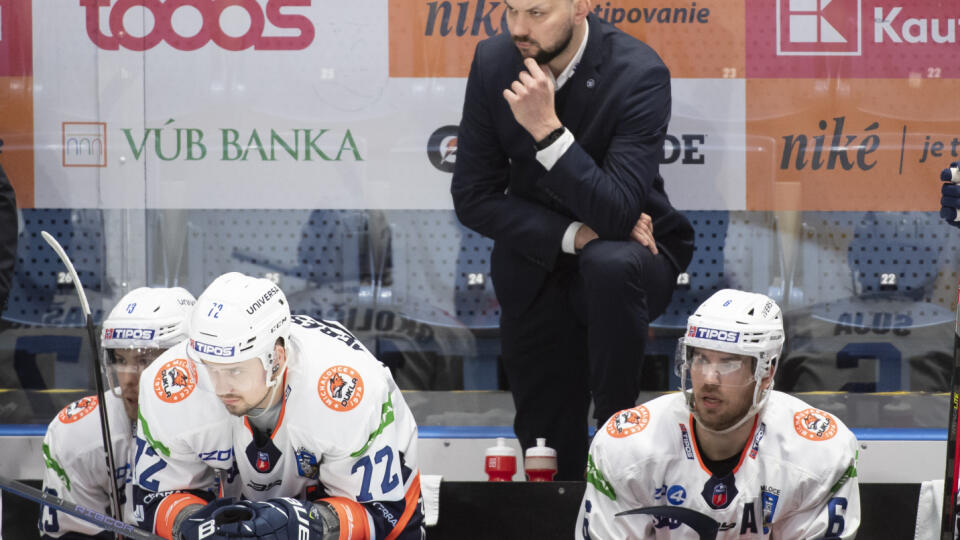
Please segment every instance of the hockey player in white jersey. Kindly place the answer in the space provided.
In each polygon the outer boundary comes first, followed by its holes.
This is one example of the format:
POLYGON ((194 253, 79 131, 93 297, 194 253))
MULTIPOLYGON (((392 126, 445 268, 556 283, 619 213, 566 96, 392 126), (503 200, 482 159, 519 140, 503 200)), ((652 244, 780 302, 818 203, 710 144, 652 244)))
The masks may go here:
MULTIPOLYGON (((135 524, 131 503, 130 483, 133 461, 133 428, 137 417, 138 383, 141 371, 168 348, 186 338, 186 324, 196 299, 183 288, 151 288, 142 287, 129 292, 118 302, 102 325, 101 338, 102 365, 105 370, 105 401, 117 470, 112 474, 107 473, 99 417, 97 396, 85 397, 66 406, 50 423, 42 445, 44 465, 43 490, 67 501, 95 510, 108 511, 110 507, 110 478, 115 479, 125 522, 135 524)), ((85 538, 114 539, 114 534, 44 505, 38 526, 43 537, 70 540, 85 538)))
POLYGON ((777 304, 764 295, 728 289, 716 292, 689 318, 685 336, 679 340, 678 358, 683 391, 660 397, 614 415, 597 433, 590 448, 586 489, 577 520, 577 539, 694 538, 853 538, 861 522, 857 473, 857 442, 851 431, 835 417, 789 395, 772 390, 773 378, 784 340, 781 312, 777 304))
POLYGON ((417 454, 417 430, 414 419, 388 370, 340 324, 291 315, 284 294, 273 282, 230 272, 217 278, 200 297, 192 317, 190 339, 157 359, 144 373, 141 389, 134 492, 142 527, 168 539, 268 538, 273 540, 384 539, 421 539, 423 534, 417 454))

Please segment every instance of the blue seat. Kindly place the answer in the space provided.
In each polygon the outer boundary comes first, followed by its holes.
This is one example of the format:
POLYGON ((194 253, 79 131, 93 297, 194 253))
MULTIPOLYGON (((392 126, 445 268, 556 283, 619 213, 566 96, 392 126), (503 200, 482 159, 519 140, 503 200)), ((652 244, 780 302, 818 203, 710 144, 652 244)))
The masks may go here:
POLYGON ((98 210, 50 209, 23 209, 22 213, 24 226, 18 238, 17 261, 7 307, 2 316, 6 320, 20 323, 53 326, 84 326, 84 320, 77 295, 64 266, 56 254, 41 237, 40 232, 47 231, 57 239, 70 257, 87 296, 95 323, 99 323, 104 314, 103 298, 108 294, 103 277, 105 273, 105 256, 102 212, 98 210))
POLYGON ((933 212, 804 212, 799 262, 793 275, 787 323, 786 351, 780 375, 781 385, 788 390, 898 391, 903 390, 941 391, 947 389, 952 348, 957 254, 951 247, 950 229, 933 212))
POLYGON ((393 307, 405 317, 430 328, 434 349, 441 354, 463 357, 463 383, 465 389, 496 389, 498 380, 497 361, 499 354, 499 308, 489 274, 490 258, 493 242, 463 226, 451 210, 433 210, 429 211, 392 211, 387 213, 392 239, 393 307))
POLYGON ((650 324, 651 337, 646 346, 645 355, 666 356, 670 363, 668 371, 668 386, 672 389, 680 384, 673 367, 673 362, 677 340, 684 332, 688 318, 699 305, 717 291, 726 288, 735 288, 767 294, 780 301, 781 289, 775 285, 783 279, 782 258, 776 240, 776 221, 770 213, 737 211, 684 211, 695 230, 695 251, 685 273, 681 274, 669 305, 664 313, 650 324))

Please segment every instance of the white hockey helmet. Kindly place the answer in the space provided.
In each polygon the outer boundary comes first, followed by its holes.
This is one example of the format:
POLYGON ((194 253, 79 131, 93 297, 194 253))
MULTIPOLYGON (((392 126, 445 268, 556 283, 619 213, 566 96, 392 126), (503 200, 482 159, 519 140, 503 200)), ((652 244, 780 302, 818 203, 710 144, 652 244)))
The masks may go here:
POLYGON ((108 349, 133 348, 156 348, 167 349, 186 338, 190 312, 196 302, 195 298, 186 290, 180 287, 170 288, 158 288, 140 287, 129 292, 116 304, 102 324, 101 339, 103 348, 108 349))
POLYGON ((289 336, 291 321, 289 306, 284 294, 276 284, 264 278, 256 278, 232 271, 215 279, 201 295, 191 318, 188 350, 188 354, 193 360, 211 364, 235 364, 254 358, 259 358, 266 373, 266 385, 272 387, 280 378, 271 381, 271 377, 278 367, 275 363, 274 346, 278 338, 283 338, 286 345, 289 336))
POLYGON ((153 350, 151 355, 155 356, 186 338, 190 315, 196 300, 188 291, 180 287, 168 288, 158 288, 140 287, 129 292, 121 298, 101 325, 101 346, 104 358, 102 365, 111 388, 116 390, 118 386, 116 371, 119 367, 114 365, 113 349, 128 349, 153 350))
POLYGON ((755 383, 752 407, 741 421, 724 432, 734 429, 762 408, 773 386, 772 379, 767 389, 761 389, 761 381, 775 373, 784 342, 783 320, 780 308, 772 299, 762 294, 730 289, 723 289, 715 293, 700 305, 688 319, 685 335, 679 341, 677 360, 682 390, 694 415, 692 389, 687 388, 687 375, 690 369, 693 348, 712 350, 755 358, 753 379, 755 383))

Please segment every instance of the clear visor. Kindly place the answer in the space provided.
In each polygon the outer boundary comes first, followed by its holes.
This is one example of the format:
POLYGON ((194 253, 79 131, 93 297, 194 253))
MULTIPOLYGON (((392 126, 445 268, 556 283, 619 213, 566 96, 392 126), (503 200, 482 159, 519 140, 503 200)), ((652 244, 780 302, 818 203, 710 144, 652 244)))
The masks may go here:
POLYGON ((689 346, 679 348, 683 357, 680 364, 685 366, 686 388, 695 388, 695 384, 700 385, 712 385, 742 387, 754 383, 753 359, 746 356, 717 351, 697 349, 689 346))
POLYGON ((145 368, 163 353, 167 349, 155 348, 126 348, 122 349, 102 349, 102 366, 107 385, 117 397, 121 397, 121 388, 125 386, 138 385, 140 375, 145 368))
POLYGON ((234 396, 241 397, 253 390, 266 387, 266 373, 260 358, 254 357, 241 362, 228 364, 197 361, 196 363, 200 382, 199 387, 203 390, 211 392, 221 397, 228 396, 234 396))

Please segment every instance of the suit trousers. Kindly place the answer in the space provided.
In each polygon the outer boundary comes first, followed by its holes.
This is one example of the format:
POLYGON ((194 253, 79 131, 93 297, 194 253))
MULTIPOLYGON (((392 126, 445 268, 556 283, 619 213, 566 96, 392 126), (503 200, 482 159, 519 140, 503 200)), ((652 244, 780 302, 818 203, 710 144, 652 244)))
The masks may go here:
POLYGON ((577 256, 561 255, 553 272, 548 275, 532 305, 522 314, 502 314, 500 327, 504 368, 516 408, 514 430, 523 448, 534 446, 538 437, 545 437, 548 445, 558 451, 558 480, 583 480, 589 443, 587 419, 591 397, 594 403, 594 416, 598 429, 617 411, 634 406, 639 392, 639 376, 649 324, 667 308, 674 289, 678 272, 668 258, 632 241, 598 240, 588 243, 577 256))

